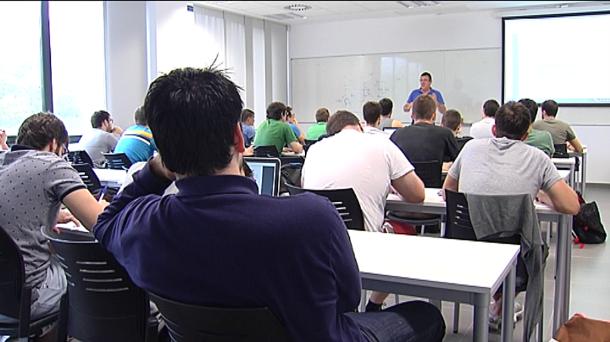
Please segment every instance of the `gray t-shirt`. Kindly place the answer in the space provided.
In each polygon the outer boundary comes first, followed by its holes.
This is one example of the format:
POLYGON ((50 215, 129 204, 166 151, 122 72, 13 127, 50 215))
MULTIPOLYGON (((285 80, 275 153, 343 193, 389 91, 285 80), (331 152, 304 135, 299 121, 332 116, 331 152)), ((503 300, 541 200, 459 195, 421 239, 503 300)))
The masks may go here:
POLYGON ((458 181, 458 190, 464 193, 488 195, 530 194, 534 199, 539 190, 547 191, 558 181, 562 179, 550 158, 540 150, 528 145, 521 141, 504 138, 493 138, 489 139, 475 139, 466 144, 447 174, 458 181))
POLYGON ((0 210, 0 227, 10 235, 19 247, 22 252, 24 258, 26 277, 26 284, 36 288, 46 279, 46 270, 50 264, 50 254, 48 242, 41 233, 41 226, 49 227, 55 224, 62 199, 74 190, 86 188, 76 171, 65 161, 53 153, 31 150, 19 150, 0 154, 0 210))
POLYGON ((95 128, 85 133, 80 139, 79 144, 89 155, 92 159, 96 167, 100 167, 105 163, 105 157, 101 154, 113 152, 114 148, 115 148, 119 138, 111 133, 95 128))
POLYGON ((553 144, 558 145, 563 144, 576 138, 575 134, 571 127, 566 123, 562 121, 558 120, 554 118, 548 118, 550 119, 536 121, 533 125, 534 129, 547 131, 550 133, 553 140, 553 144))

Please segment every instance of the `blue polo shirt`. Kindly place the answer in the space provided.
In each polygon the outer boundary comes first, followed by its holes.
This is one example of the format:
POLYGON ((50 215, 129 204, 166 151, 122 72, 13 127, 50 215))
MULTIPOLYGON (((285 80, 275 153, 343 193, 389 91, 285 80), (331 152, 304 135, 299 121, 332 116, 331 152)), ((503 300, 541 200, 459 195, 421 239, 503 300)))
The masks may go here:
MULTIPOLYGON (((416 98, 424 93, 420 88, 413 90, 410 94, 406 102, 408 103, 412 103, 416 98)), ((445 104, 444 99, 440 91, 436 90, 437 89, 430 88, 428 94, 432 93, 436 94, 437 102, 441 104, 445 104)))
POLYGON ((154 153, 157 149, 152 133, 149 127, 141 125, 134 125, 128 128, 127 128, 119 140, 114 150, 115 153, 125 153, 131 162, 134 163, 148 160, 154 153))
POLYGON ((337 212, 328 200, 310 193, 287 197, 272 197, 258 194, 254 180, 240 176, 208 176, 190 177, 177 181, 178 194, 161 197, 162 192, 169 183, 155 176, 147 165, 135 175, 134 181, 119 194, 99 217, 93 232, 101 244, 112 253, 137 285, 148 291, 182 302, 219 307, 268 307, 283 324, 293 341, 364 341, 358 326, 346 313, 353 312, 359 303, 361 286, 359 272, 347 231, 337 212))

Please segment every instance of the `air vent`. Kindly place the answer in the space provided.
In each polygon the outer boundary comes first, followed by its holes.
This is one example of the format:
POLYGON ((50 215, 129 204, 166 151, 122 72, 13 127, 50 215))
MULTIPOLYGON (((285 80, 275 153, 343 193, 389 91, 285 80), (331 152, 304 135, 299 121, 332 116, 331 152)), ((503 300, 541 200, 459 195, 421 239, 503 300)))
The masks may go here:
POLYGON ((410 8, 411 8, 432 7, 441 5, 439 1, 398 1, 398 3, 405 7, 410 8))
POLYGON ((305 4, 295 3, 297 4, 292 4, 284 7, 284 9, 290 10, 291 11, 300 12, 308 10, 312 8, 311 6, 305 4))
POLYGON ((290 12, 288 13, 281 13, 275 14, 265 15, 265 17, 276 20, 282 20, 301 19, 306 19, 306 17, 302 15, 295 13, 290 12))

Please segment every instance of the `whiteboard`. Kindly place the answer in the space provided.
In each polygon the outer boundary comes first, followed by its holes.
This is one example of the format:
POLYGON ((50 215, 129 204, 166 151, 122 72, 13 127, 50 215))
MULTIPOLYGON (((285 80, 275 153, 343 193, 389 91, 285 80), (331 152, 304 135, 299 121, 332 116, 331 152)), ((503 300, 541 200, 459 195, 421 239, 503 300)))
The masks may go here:
POLYGON ((315 122, 315 111, 321 107, 327 107, 332 113, 341 109, 347 109, 362 119, 362 105, 368 101, 377 101, 384 97, 390 98, 394 103, 393 118, 410 123, 410 113, 404 113, 402 107, 411 91, 419 87, 419 75, 424 71, 431 72, 433 79, 432 87, 441 91, 448 109, 458 109, 468 124, 481 119, 482 103, 491 98, 500 101, 501 89, 501 48, 478 49, 415 52, 351 56, 291 59, 291 104, 300 121, 305 122, 315 122))

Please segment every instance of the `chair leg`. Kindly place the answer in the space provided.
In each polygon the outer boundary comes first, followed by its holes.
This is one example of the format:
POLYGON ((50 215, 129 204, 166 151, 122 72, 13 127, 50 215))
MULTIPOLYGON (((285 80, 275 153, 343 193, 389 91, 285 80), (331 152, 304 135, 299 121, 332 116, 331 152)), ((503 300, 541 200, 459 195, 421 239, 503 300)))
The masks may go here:
POLYGON ((397 294, 395 294, 395 304, 398 304, 399 302, 399 295, 397 294))
POLYGON ((421 235, 424 235, 425 233, 425 225, 421 225, 421 235))
POLYGON ((456 334, 458 333, 459 323, 459 322, 460 303, 455 301, 454 305, 453 325, 453 333, 456 334))
POLYGON ((361 293, 360 308, 360 312, 365 312, 366 304, 366 290, 362 288, 361 293))

